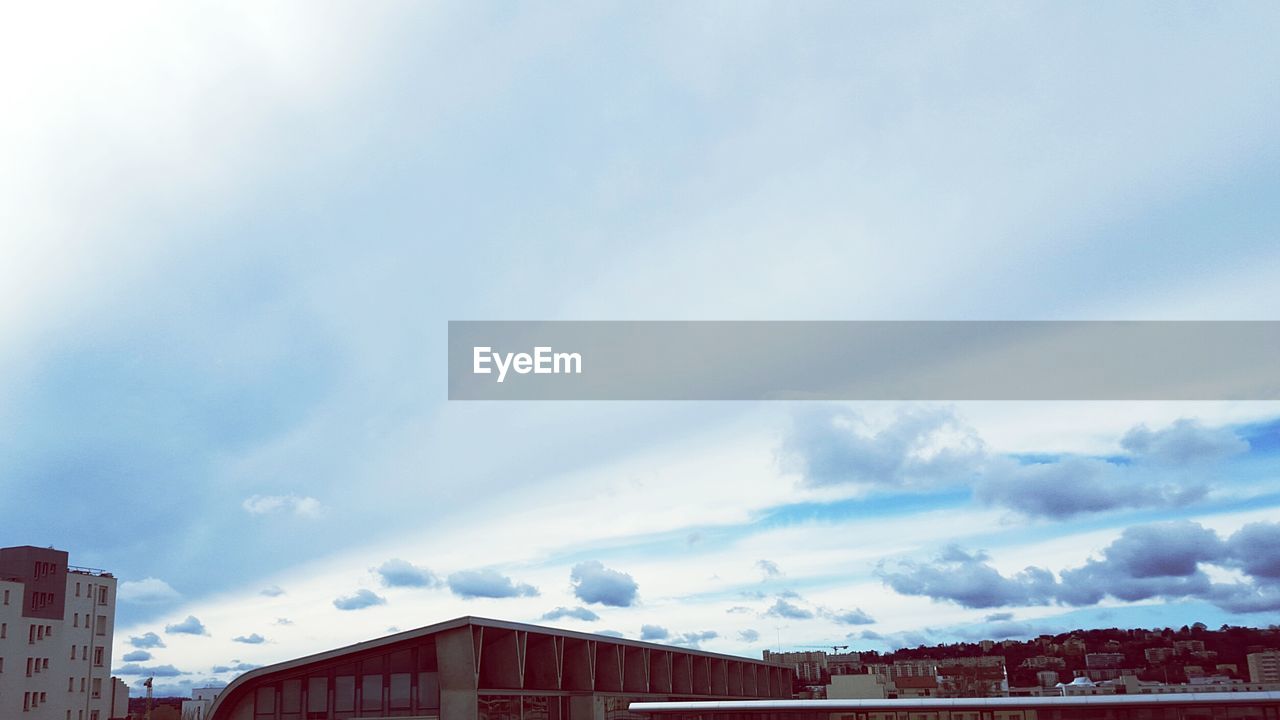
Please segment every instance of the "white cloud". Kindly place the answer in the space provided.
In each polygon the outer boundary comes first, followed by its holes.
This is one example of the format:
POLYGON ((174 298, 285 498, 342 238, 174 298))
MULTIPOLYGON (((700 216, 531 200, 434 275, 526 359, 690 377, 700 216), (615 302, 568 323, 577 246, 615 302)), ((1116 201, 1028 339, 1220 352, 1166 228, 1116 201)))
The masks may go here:
POLYGON ((124 581, 119 584, 117 595, 120 601, 141 604, 166 602, 180 599, 180 594, 164 581, 157 578, 150 577, 137 581, 124 581))
POLYGON ((244 510, 253 515, 262 515, 280 512, 291 513, 299 517, 310 519, 320 519, 326 514, 327 510, 318 500, 312 497, 300 497, 295 495, 273 496, 253 495, 243 501, 242 506, 244 510))

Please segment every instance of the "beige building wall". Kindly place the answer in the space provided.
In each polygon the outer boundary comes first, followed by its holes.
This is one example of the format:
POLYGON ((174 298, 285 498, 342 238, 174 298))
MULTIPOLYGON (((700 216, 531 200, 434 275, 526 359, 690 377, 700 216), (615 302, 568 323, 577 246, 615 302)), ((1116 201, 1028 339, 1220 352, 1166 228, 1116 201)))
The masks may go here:
POLYGON ((1247 659, 1251 683, 1280 683, 1280 651, 1271 650, 1263 652, 1247 654, 1247 659))

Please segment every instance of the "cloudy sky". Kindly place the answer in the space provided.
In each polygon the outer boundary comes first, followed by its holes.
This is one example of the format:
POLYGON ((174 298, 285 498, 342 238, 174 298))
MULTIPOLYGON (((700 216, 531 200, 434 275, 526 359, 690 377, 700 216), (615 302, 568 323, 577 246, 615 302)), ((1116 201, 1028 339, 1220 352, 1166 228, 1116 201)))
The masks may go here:
POLYGON ((0 544, 54 545, 121 578, 114 668, 134 685, 154 673, 166 691, 230 679, 243 669, 468 614, 692 645, 733 654, 834 644, 870 649, 1097 626, 1266 625, 1280 618, 1280 403, 449 403, 444 399, 448 319, 1280 319, 1280 9, 1268 3, 992 5, 783 4, 495 5, 386 3, 82 5, 76 14, 10 6, 0 25, 0 544))

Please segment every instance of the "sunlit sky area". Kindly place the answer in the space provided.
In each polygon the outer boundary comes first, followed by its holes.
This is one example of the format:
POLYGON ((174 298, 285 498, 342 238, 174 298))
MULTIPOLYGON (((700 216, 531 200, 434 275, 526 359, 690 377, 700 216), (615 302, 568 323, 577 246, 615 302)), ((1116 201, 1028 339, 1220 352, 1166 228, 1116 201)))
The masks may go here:
POLYGON ((133 685, 154 674, 161 694, 231 680, 242 670, 467 614, 741 653, 837 644, 864 650, 1096 628, 1278 623, 1280 615, 1280 402, 659 403, 447 402, 445 348, 448 320, 1043 320, 1280 320, 1280 6, 1269 3, 535 3, 83 3, 74 10, 14 4, 0 18, 0 546, 50 545, 120 578, 113 670, 133 685))

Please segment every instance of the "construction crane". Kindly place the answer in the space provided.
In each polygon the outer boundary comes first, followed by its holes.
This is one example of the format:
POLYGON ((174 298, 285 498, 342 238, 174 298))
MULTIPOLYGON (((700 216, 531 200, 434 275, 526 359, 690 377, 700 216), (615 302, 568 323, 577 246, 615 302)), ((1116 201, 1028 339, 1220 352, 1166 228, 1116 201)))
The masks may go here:
POLYGON ((153 677, 149 677, 143 682, 146 689, 146 703, 144 720, 151 720, 152 716, 153 692, 153 677))
POLYGON ((807 645, 803 645, 798 647, 815 648, 820 648, 824 649, 829 648, 832 650, 833 654, 837 654, 842 650, 847 650, 849 646, 845 645, 825 645, 819 646, 807 645))

